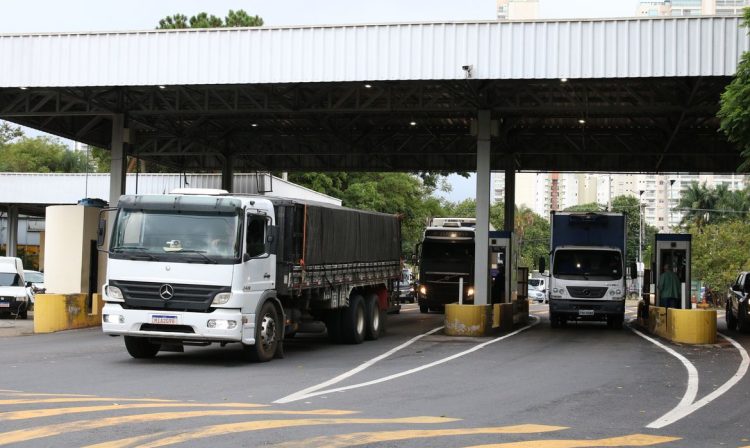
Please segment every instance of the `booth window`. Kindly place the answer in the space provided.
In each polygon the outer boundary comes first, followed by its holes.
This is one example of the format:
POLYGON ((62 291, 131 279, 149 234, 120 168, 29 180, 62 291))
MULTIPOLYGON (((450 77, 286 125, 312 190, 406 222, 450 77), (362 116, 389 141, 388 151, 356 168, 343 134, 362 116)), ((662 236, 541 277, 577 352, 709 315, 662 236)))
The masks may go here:
POLYGON ((265 253, 265 240, 266 216, 252 215, 248 217, 246 244, 246 253, 252 257, 261 255, 265 253))

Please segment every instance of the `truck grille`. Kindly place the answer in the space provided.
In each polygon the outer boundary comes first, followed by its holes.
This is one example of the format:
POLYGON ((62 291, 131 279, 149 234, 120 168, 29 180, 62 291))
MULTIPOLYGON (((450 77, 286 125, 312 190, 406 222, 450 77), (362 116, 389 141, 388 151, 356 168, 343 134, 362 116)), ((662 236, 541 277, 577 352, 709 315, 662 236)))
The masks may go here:
POLYGON ((164 283, 138 282, 110 280, 109 284, 120 288, 124 297, 123 307, 127 309, 168 310, 174 311, 207 312, 213 311, 210 306, 215 295, 222 292, 229 292, 230 288, 225 286, 199 285, 164 283), (160 291, 165 284, 172 287, 172 296, 168 299, 162 298, 160 291))
POLYGON ((567 286, 568 293, 574 298, 595 299, 604 297, 607 291, 607 287, 579 287, 567 286))

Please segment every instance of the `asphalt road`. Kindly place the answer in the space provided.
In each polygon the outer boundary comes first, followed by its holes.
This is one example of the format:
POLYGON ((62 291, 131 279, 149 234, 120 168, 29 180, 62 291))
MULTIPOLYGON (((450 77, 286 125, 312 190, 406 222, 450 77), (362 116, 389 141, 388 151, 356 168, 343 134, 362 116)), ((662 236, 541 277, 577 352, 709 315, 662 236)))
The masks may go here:
MULTIPOLYGON (((243 446, 325 447, 348 446, 405 447, 593 447, 597 446, 750 447, 750 380, 743 373, 743 351, 726 340, 710 346, 656 345, 627 327, 617 331, 596 323, 577 324, 554 330, 549 327, 545 305, 531 305, 535 320, 529 327, 495 338, 450 338, 431 331, 442 326, 442 314, 421 315, 414 305, 406 305, 400 315, 389 316, 388 331, 381 339, 356 346, 329 344, 322 335, 308 335, 286 342, 286 358, 261 365, 242 362, 237 347, 186 348, 186 353, 162 353, 154 360, 133 360, 126 353, 122 339, 105 336, 97 328, 46 335, 0 337, 4 345, 0 389, 0 445, 73 447, 82 446, 115 447, 146 446, 234 447, 243 446)), ((746 350, 750 345, 750 335, 733 333, 728 335, 746 350)), ((725 334, 722 318, 718 328, 725 334)))

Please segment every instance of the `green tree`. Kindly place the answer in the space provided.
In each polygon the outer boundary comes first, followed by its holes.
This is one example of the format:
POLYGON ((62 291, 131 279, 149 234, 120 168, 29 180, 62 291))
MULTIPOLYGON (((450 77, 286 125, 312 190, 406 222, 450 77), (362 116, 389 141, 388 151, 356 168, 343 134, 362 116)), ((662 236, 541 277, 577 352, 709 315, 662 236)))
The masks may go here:
POLYGON ((264 23, 263 19, 257 15, 252 16, 243 10, 230 10, 224 20, 214 15, 210 15, 205 12, 201 12, 189 18, 183 14, 175 14, 164 18, 160 20, 157 29, 175 29, 198 28, 244 27, 251 27, 262 26, 264 23))
POLYGON ((702 280, 707 284, 722 291, 734 280, 738 271, 750 269, 750 227, 746 221, 737 219, 715 224, 707 224, 700 227, 692 224, 687 230, 693 235, 692 246, 692 279, 702 280))
MULTIPOLYGON (((744 52, 738 65, 735 77, 722 94, 720 102, 720 109, 717 115, 720 119, 720 128, 727 136, 730 142, 737 144, 745 161, 740 165, 739 169, 745 171, 750 169, 750 114, 746 111, 750 110, 750 52, 744 52)), ((750 23, 750 8, 745 8, 742 26, 747 27, 750 23)))
POLYGON ((14 127, 6 122, 0 121, 0 148, 14 140, 23 136, 23 132, 22 132, 20 127, 14 127))
POLYGON ((31 172, 35 173, 56 172, 85 172, 87 168, 86 161, 86 156, 84 152, 71 151, 63 144, 57 140, 46 137, 38 137, 34 138, 23 137, 0 148, 0 172, 31 172))

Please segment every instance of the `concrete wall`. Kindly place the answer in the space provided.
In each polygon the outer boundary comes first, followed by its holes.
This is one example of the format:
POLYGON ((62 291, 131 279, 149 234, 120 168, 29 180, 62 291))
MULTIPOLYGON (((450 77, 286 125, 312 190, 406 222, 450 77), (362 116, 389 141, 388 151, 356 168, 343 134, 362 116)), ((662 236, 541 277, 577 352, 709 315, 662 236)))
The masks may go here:
POLYGON ((48 292, 54 294, 87 294, 91 292, 96 293, 103 283, 106 267, 106 258, 100 253, 98 257, 99 273, 97 281, 97 290, 89 292, 89 282, 90 262, 89 258, 90 242, 96 240, 99 212, 99 208, 87 207, 76 205, 67 205, 63 206, 51 206, 46 209, 47 219, 44 250, 45 278, 45 285, 48 292))

